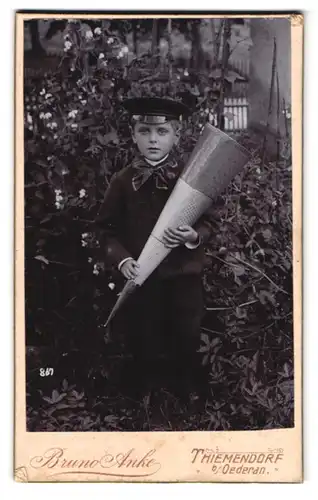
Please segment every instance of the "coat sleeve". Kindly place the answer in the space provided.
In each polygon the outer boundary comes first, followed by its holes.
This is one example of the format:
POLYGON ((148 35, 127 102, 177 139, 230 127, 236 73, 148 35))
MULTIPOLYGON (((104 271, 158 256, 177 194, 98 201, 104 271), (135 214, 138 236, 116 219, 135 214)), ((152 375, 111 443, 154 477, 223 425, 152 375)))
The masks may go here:
POLYGON ((129 252, 125 249, 120 240, 121 224, 122 226, 125 207, 125 201, 123 187, 116 173, 112 178, 97 216, 95 220, 95 224, 99 233, 99 237, 102 248, 105 248, 107 263, 117 268, 121 261, 131 256, 129 252))

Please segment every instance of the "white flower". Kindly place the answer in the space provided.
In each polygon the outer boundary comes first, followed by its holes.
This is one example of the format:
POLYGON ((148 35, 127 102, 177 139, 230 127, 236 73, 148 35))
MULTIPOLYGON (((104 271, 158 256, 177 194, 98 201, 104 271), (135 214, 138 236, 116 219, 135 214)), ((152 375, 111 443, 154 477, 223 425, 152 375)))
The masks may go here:
POLYGON ((99 274, 99 270, 98 269, 94 269, 93 272, 94 275, 98 275, 99 274))
POLYGON ((114 42, 114 38, 113 37, 109 37, 111 38, 108 38, 107 42, 108 44, 112 44, 114 42))
POLYGON ((127 54, 129 51, 128 46, 123 46, 125 47, 122 47, 121 51, 123 54, 127 54))
POLYGON ((75 118, 78 112, 78 110, 73 110, 69 112, 68 115, 69 118, 75 118))
POLYGON ((27 123, 32 124, 33 120, 32 121, 32 117, 28 112, 27 117, 27 123))
POLYGON ((261 171, 259 167, 256 169, 256 173, 259 174, 261 173, 261 171))
POLYGON ((112 291, 115 287, 115 284, 111 282, 108 284, 108 286, 112 291))
POLYGON ((44 134, 43 136, 42 134, 41 139, 44 140, 45 138, 44 134))
POLYGON ((88 262, 91 263, 92 263, 92 258, 90 257, 88 257, 88 262))
POLYGON ((82 246, 82 247, 86 247, 88 245, 87 242, 82 240, 81 242, 82 246))
POLYGON ((52 122, 51 124, 51 128, 53 129, 57 128, 57 123, 56 122, 52 122))
POLYGON ((88 233, 82 233, 82 237, 84 240, 87 236, 88 238, 88 233))
POLYGON ((31 108, 30 105, 27 105, 26 108, 28 110, 32 109, 31 108))
POLYGON ((84 99, 80 101, 82 105, 86 105, 87 104, 87 100, 84 99))
POLYGON ((72 46, 72 42, 67 40, 64 43, 64 50, 65 52, 69 50, 70 50, 70 49, 72 46))
POLYGON ((48 119, 52 117, 52 114, 50 112, 46 112, 48 113, 45 113, 44 118, 48 119))
POLYGON ((31 132, 33 130, 33 126, 31 125, 30 124, 28 128, 31 132))
POLYGON ((63 197, 60 195, 56 195, 56 201, 58 201, 59 202, 63 200, 63 197))
POLYGON ((120 51, 117 56, 117 59, 119 59, 123 57, 125 55, 121 52, 123 51, 120 51))
POLYGON ((102 32, 100 27, 96 27, 94 30, 94 33, 97 35, 101 35, 102 32))
POLYGON ((40 93, 38 94, 43 95, 47 92, 46 91, 44 87, 40 92, 40 93))
POLYGON ((81 189, 79 192, 79 198, 82 198, 86 196, 86 191, 85 189, 81 189))
POLYGON ((189 76, 189 73, 187 69, 185 69, 184 72, 184 76, 189 76))
POLYGON ((73 129, 77 129, 78 127, 79 126, 75 123, 76 124, 71 124, 71 128, 73 129))
POLYGON ((61 172, 62 175, 64 175, 68 174, 68 170, 64 168, 63 168, 61 172))
POLYGON ((56 139, 58 138, 58 135, 56 134, 54 134, 53 138, 56 139))
POLYGON ((50 161, 53 157, 52 156, 48 156, 47 159, 47 161, 50 161))
POLYGON ((287 119, 291 118, 291 113, 290 112, 286 112, 286 117, 287 119))
POLYGON ((102 59, 106 56, 102 53, 99 54, 99 59, 102 59))
POLYGON ((63 192, 59 189, 55 189, 55 194, 59 195, 60 194, 63 192))
POLYGON ((85 34, 86 39, 89 40, 93 38, 93 34, 91 30, 87 30, 85 34))
POLYGON ((49 93, 45 95, 45 99, 49 99, 49 98, 53 96, 51 95, 53 94, 49 93))
POLYGON ((44 112, 42 112, 39 114, 39 118, 41 119, 45 118, 45 116, 44 112))
POLYGON ((62 208, 62 204, 61 203, 60 204, 58 200, 57 202, 56 200, 55 205, 57 209, 61 209, 62 208))

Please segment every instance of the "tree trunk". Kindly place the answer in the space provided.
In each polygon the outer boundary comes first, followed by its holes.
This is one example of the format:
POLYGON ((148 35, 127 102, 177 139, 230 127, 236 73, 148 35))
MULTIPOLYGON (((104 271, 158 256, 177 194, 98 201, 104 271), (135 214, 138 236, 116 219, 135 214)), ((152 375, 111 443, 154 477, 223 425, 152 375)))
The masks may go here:
POLYGON ((41 44, 40 39, 38 25, 38 20, 30 20, 29 22, 31 39, 32 47, 32 52, 37 53, 45 52, 41 44))
POLYGON ((171 18, 169 18, 167 23, 168 41, 168 56, 167 54, 168 64, 169 79, 171 82, 172 74, 172 42, 171 38, 172 30, 172 22, 171 18))
POLYGON ((152 30, 152 42, 151 49, 152 55, 155 55, 157 51, 158 47, 158 19, 153 19, 152 30))
POLYGON ((220 32, 222 29, 223 24, 223 20, 220 21, 219 29, 217 31, 216 24, 216 20, 213 18, 211 18, 210 21, 212 40, 212 45, 213 49, 212 56, 212 66, 217 64, 219 58, 220 38, 220 32))
POLYGON ((135 23, 133 23, 133 28, 132 32, 133 40, 133 50, 136 57, 138 57, 138 32, 135 23))
POLYGON ((221 43, 222 34, 224 27, 225 20, 221 20, 218 31, 216 34, 216 36, 214 48, 214 63, 216 66, 219 60, 219 56, 221 43))
POLYGON ((192 48, 190 65, 191 69, 196 70, 198 70, 203 62, 203 53, 201 44, 200 27, 200 22, 193 21, 191 26, 192 48))

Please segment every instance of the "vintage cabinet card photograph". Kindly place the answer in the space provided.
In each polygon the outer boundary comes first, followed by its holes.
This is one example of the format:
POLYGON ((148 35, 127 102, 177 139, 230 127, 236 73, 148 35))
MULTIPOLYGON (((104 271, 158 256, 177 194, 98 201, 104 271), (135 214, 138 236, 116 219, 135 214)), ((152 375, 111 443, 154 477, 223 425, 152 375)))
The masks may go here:
POLYGON ((302 76, 303 20, 302 14, 222 14, 54 13, 16 12, 15 131, 15 480, 22 482, 302 482, 302 367, 301 296, 302 76))

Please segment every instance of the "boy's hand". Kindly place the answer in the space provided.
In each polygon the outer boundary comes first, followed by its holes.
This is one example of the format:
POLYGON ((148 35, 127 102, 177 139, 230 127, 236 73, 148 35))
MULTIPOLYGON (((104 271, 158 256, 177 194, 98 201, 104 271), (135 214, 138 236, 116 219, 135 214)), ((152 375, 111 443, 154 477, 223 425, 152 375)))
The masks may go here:
POLYGON ((121 273, 123 274, 126 279, 132 279, 136 278, 139 273, 139 269, 140 267, 138 263, 134 259, 130 259, 123 263, 123 264, 120 269, 121 273))
POLYGON ((182 225, 175 229, 167 228, 164 232, 164 236, 163 238, 165 246, 169 248, 175 248, 181 244, 190 243, 195 243, 198 239, 198 233, 191 227, 187 225, 182 225))

